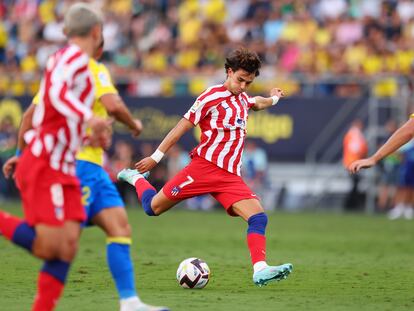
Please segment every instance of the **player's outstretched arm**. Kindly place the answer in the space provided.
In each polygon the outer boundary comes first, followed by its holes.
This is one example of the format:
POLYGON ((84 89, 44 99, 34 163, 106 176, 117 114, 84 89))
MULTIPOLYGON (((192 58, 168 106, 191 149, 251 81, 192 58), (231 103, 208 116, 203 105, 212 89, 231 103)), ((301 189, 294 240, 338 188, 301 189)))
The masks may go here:
POLYGON ((397 150, 402 146, 411 140, 414 136, 414 120, 412 117, 392 135, 387 141, 375 154, 368 158, 355 161, 356 162, 351 163, 348 169, 351 173, 355 173, 362 169, 371 167, 375 165, 379 161, 397 150))
POLYGON ((3 173, 6 178, 10 178, 14 171, 19 159, 18 154, 22 152, 26 145, 24 138, 25 133, 32 128, 32 120, 35 108, 35 105, 32 103, 26 110, 23 115, 22 118, 18 133, 17 150, 16 155, 12 157, 5 162, 3 166, 3 173))
POLYGON ((270 92, 270 97, 264 97, 258 96, 254 97, 256 102, 255 103, 252 108, 253 110, 257 111, 265 109, 272 106, 272 105, 276 105, 280 98, 284 97, 284 93, 281 89, 277 88, 273 88, 270 92))
POLYGON ((107 94, 103 95, 100 99, 105 108, 110 115, 123 124, 129 128, 131 132, 134 137, 138 137, 142 131, 143 127, 141 121, 137 119, 134 119, 131 113, 120 96, 118 94, 114 94, 110 93, 112 94, 107 94))
POLYGON ((184 118, 182 118, 172 130, 168 133, 152 156, 145 158, 135 164, 135 167, 139 172, 144 173, 152 169, 161 159, 166 152, 183 136, 186 132, 194 127, 193 123, 184 118))

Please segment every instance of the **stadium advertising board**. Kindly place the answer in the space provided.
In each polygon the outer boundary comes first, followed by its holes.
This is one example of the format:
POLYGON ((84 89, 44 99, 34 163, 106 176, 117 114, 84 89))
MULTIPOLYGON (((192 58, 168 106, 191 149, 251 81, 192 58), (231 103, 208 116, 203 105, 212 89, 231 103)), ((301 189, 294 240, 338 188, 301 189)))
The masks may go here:
MULTIPOLYGON (((255 140, 258 146, 265 148, 270 159, 282 161, 303 161, 308 149, 329 121, 345 103, 347 99, 337 98, 304 98, 294 97, 281 100, 276 107, 263 111, 249 113, 247 138, 255 140)), ((144 130, 138 141, 130 138, 128 130, 119 125, 115 124, 114 140, 123 139, 133 142, 138 149, 141 142, 158 143, 179 120, 192 105, 195 99, 190 97, 158 98, 123 97, 134 115, 142 120, 144 125, 144 130)), ((22 111, 31 103, 31 97, 19 97, 17 98, 0 98, 0 118, 10 115, 15 121, 20 120, 22 111)), ((181 139, 180 143, 185 150, 191 150, 198 142, 199 133, 196 128, 192 133, 188 133, 181 139)))

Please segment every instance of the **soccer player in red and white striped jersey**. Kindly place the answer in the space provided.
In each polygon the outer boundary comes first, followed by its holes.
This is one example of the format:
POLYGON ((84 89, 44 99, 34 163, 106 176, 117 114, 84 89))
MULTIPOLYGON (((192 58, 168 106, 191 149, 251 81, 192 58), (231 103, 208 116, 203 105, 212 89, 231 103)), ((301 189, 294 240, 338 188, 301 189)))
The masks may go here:
POLYGON ((75 175, 75 154, 82 143, 85 125, 92 127, 94 134, 90 142, 97 142, 103 138, 98 135, 107 129, 107 121, 93 117, 91 108, 94 98, 94 87, 88 67, 89 57, 94 55, 102 40, 102 16, 89 5, 79 3, 70 7, 65 16, 65 32, 69 40, 69 45, 50 57, 41 83, 40 100, 33 117, 33 129, 24 137, 28 145, 20 157, 15 176, 22 197, 24 212, 24 219, 17 218, 0 210, 0 233, 16 244, 26 249, 35 256, 45 260, 39 275, 37 293, 32 310, 37 311, 53 310, 63 290, 69 267, 76 253, 80 230, 80 224, 86 217, 81 201, 80 184, 75 175))
POLYGON ((173 129, 169 132, 152 156, 143 159, 135 165, 136 170, 124 169, 118 175, 119 179, 126 181, 135 186, 139 198, 146 213, 151 216, 156 216, 166 211, 184 199, 204 194, 211 194, 226 210, 231 216, 240 216, 248 222, 247 240, 254 269, 253 278, 254 283, 260 286, 264 285, 273 280, 281 280, 287 277, 292 270, 292 264, 276 266, 267 265, 265 255, 266 248, 265 231, 267 223, 267 217, 257 197, 245 183, 241 177, 241 160, 246 133, 249 110, 261 110, 275 105, 284 94, 282 90, 275 88, 270 91, 270 97, 251 97, 245 92, 258 74, 261 64, 258 54, 243 48, 232 51, 226 59, 225 67, 227 78, 224 84, 211 87, 200 95, 189 110, 173 129), (191 163, 170 180, 166 184, 160 192, 156 193, 155 189, 147 182, 142 174, 152 169, 161 159, 171 146, 175 144, 184 133, 198 125, 201 130, 201 142, 191 151, 192 159, 191 163))

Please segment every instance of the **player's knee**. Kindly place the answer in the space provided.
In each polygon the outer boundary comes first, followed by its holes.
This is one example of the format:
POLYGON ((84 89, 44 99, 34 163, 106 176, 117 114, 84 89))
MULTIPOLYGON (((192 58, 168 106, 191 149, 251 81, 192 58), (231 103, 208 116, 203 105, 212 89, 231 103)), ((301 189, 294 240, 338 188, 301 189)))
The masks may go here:
POLYGON ((152 203, 154 204, 151 204, 151 209, 153 213, 154 214, 149 214, 147 215, 154 216, 158 216, 164 212, 164 209, 162 205, 160 204, 154 203, 156 204, 152 203))
POLYGON ((115 222, 110 226, 106 228, 105 229, 107 236, 129 237, 131 236, 131 227, 127 220, 126 222, 119 222, 115 223, 115 222))
POLYGON ((73 235, 74 236, 67 236, 65 237, 63 243, 62 241, 62 245, 59 258, 67 262, 71 262, 74 258, 77 252, 78 248, 78 237, 73 235))
POLYGON ((40 236, 38 236, 33 243, 32 252, 35 257, 46 260, 52 260, 56 258, 57 258, 59 252, 58 249, 59 245, 52 239, 47 239, 43 238, 40 236))
POLYGON ((56 258, 58 254, 58 252, 52 248, 43 247, 41 246, 37 246, 35 243, 32 252, 32 254, 36 257, 45 260, 52 260, 56 258))
POLYGON ((248 228, 247 232, 250 233, 256 233, 264 235, 265 234, 265 230, 268 222, 268 218, 266 214, 262 212, 251 216, 248 220, 248 228))

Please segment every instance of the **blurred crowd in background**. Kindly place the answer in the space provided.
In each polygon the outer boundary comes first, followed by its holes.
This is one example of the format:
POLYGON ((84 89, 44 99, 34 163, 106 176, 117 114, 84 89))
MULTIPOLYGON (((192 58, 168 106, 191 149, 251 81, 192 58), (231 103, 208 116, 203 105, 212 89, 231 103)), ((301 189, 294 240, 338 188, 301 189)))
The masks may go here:
MULTIPOLYGON (((105 11, 106 19, 104 28, 105 46, 104 62, 108 64, 119 87, 125 93, 142 96, 168 96, 188 94, 197 95, 208 85, 224 80, 223 59, 227 52, 236 46, 243 45, 258 52, 264 63, 261 73, 262 78, 253 87, 253 92, 261 92, 276 83, 286 89, 288 94, 306 94, 311 86, 323 95, 327 93, 343 96, 359 95, 361 91, 355 83, 355 75, 359 79, 381 77, 375 92, 380 96, 394 96, 399 88, 395 75, 406 78, 413 72, 414 50, 414 1, 407 0, 225 0, 94 0, 105 11)), ((48 56, 59 48, 65 41, 62 31, 62 15, 73 0, 2 0, 0 4, 0 94, 20 95, 25 93, 34 94, 38 88, 39 78, 48 56)))

